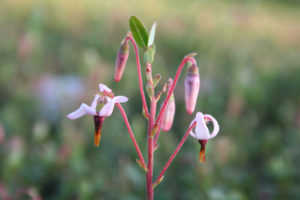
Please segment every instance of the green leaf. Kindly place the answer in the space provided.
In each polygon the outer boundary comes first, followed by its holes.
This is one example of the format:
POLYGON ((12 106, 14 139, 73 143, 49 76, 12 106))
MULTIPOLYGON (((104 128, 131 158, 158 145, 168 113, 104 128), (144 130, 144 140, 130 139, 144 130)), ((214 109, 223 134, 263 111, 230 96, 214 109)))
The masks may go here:
POLYGON ((148 43, 148 47, 151 47, 149 46, 153 45, 155 36, 156 28, 157 23, 155 22, 154 22, 151 28, 149 35, 148 43))
POLYGON ((140 47, 147 47, 148 39, 148 35, 146 30, 144 26, 140 20, 135 16, 131 16, 129 22, 130 29, 135 40, 140 47))

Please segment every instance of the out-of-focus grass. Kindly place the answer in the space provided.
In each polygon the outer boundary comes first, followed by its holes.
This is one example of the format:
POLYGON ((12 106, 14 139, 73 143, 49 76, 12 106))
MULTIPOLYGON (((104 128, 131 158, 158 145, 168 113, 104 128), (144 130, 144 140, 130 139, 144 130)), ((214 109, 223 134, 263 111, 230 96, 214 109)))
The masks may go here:
MULTIPOLYGON (((146 123, 141 114, 141 104, 137 83, 135 62, 132 50, 122 83, 114 83, 112 78, 116 53, 120 42, 128 30, 128 19, 131 14, 138 15, 149 28, 153 21, 157 21, 156 47, 157 51, 153 67, 154 73, 161 73, 164 81, 173 75, 183 56, 191 52, 198 52, 197 59, 201 76, 201 86, 197 110, 217 117, 221 127, 220 135, 208 143, 207 164, 197 164, 198 143, 189 138, 166 174, 164 181, 156 188, 155 195, 157 199, 299 199, 300 176, 299 172, 300 112, 300 19, 299 4, 293 1, 169 1, 78 1, 64 0, 27 1, 1 0, 0 6, 0 198, 10 197, 17 199, 25 198, 28 194, 46 199, 145 199, 144 173, 134 161, 137 157, 119 112, 115 110, 114 114, 105 120, 100 148, 93 147, 93 120, 89 116, 72 122, 64 117, 83 102, 90 103, 97 89, 99 81, 110 86, 116 94, 128 96, 130 100, 124 106, 144 155, 146 148, 146 123)), ((188 116, 184 109, 182 77, 175 92, 177 106, 174 127, 170 132, 161 134, 159 147, 155 155, 156 164, 155 177, 167 159, 195 115, 188 116)))

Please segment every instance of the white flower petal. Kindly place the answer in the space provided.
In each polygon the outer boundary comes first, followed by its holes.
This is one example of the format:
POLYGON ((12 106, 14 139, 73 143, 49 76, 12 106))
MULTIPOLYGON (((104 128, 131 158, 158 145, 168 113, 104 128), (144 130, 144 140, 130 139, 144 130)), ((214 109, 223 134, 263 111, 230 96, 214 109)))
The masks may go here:
POLYGON ((128 101, 128 98, 124 96, 117 96, 113 98, 116 104, 117 103, 123 103, 128 101))
POLYGON ((214 138, 218 133, 219 131, 219 125, 216 119, 210 115, 206 114, 204 116, 208 118, 209 118, 209 119, 213 124, 214 128, 211 134, 210 135, 210 139, 214 138))
POLYGON ((98 98, 99 100, 100 96, 98 93, 96 96, 95 94, 95 97, 91 105, 92 110, 93 109, 96 109, 98 98))
POLYGON ((107 91, 107 92, 111 92, 112 90, 105 85, 101 83, 99 85, 100 92, 107 91))
POLYGON ((112 99, 106 103, 101 110, 100 109, 99 116, 101 116, 106 117, 111 115, 114 107, 115 102, 114 99, 112 99))
POLYGON ((195 130, 195 133, 198 139, 201 140, 206 140, 210 138, 209 130, 208 129, 205 121, 204 118, 203 114, 200 112, 199 111, 196 115, 196 119, 197 123, 195 130))
POLYGON ((76 119, 81 117, 86 114, 91 115, 96 115, 96 111, 97 110, 93 109, 84 103, 83 103, 78 109, 66 116, 70 119, 76 119))
POLYGON ((195 138, 198 139, 194 132, 192 131, 190 131, 190 135, 195 138))

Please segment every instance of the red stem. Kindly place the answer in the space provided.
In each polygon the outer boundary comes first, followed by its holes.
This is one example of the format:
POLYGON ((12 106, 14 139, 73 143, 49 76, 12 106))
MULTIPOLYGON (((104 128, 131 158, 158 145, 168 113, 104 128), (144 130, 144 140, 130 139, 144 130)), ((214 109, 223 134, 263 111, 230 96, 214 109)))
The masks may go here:
POLYGON ((145 96, 143 88, 143 84, 141 72, 141 68, 140 63, 139 54, 138 50, 137 45, 133 37, 129 36, 128 37, 127 35, 126 40, 130 40, 132 43, 134 47, 136 57, 137 67, 139 83, 139 87, 140 91, 143 104, 143 107, 145 111, 147 117, 149 118, 149 113, 146 100, 145 97, 145 96))
POLYGON ((166 113, 166 109, 165 109, 162 115, 163 116, 159 122, 158 127, 157 133, 156 133, 154 141, 154 147, 157 143, 157 142, 159 135, 161 131, 161 126, 164 119, 165 113, 166 113))
POLYGON ((175 75, 173 83, 171 88, 168 93, 167 97, 164 102, 162 109, 161 109, 159 114, 157 118, 155 123, 158 123, 162 117, 165 109, 166 109, 167 105, 172 93, 173 93, 175 87, 181 72, 186 62, 190 61, 195 64, 196 64, 196 62, 194 58, 192 57, 185 57, 182 61, 175 75))
POLYGON ((126 125, 131 138, 133 142, 140 159, 140 160, 144 166, 146 166, 143 156, 138 145, 136 141, 130 125, 128 121, 127 115, 126 114, 123 108, 120 103, 118 103, 116 104, 120 111, 123 117, 124 121, 126 125))
POLYGON ((196 123, 195 121, 189 128, 181 140, 177 147, 168 160, 164 167, 160 173, 158 177, 154 183, 159 183, 157 182, 161 179, 165 172, 168 168, 171 163, 179 151, 189 135, 190 131, 195 127, 196 123))
POLYGON ((147 199, 149 200, 153 200, 154 196, 154 192, 152 183, 153 175, 153 154, 154 150, 153 145, 153 139, 151 136, 151 131, 153 127, 155 119, 156 109, 156 101, 155 97, 152 97, 151 100, 150 114, 148 126, 148 137, 147 135, 148 143, 148 163, 146 176, 147 194, 147 199))

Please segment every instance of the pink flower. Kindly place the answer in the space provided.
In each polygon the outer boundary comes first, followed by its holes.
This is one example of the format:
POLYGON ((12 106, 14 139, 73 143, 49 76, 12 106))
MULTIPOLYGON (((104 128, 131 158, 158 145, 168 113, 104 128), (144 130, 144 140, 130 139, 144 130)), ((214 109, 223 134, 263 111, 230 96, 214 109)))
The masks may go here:
POLYGON ((106 85, 99 83, 100 94, 96 94, 91 106, 86 105, 88 104, 82 103, 78 109, 71 113, 67 115, 68 118, 73 120, 82 117, 82 116, 87 114, 88 115, 94 116, 95 130, 95 146, 99 146, 100 141, 101 137, 101 130, 102 124, 105 118, 106 117, 111 115, 114 108, 115 103, 123 103, 128 101, 128 98, 124 96, 118 96, 114 97, 114 95, 111 90, 106 85), (98 106, 101 109, 97 109, 98 106))
POLYGON ((200 87, 200 78, 198 68, 196 64, 193 64, 192 66, 188 68, 188 71, 187 76, 185 80, 185 99, 186 109, 189 114, 191 114, 194 112, 196 104, 199 91, 200 87))
POLYGON ((115 69, 114 78, 116 82, 119 82, 121 80, 123 73, 124 69, 125 69, 129 54, 129 48, 128 41, 122 41, 121 45, 118 52, 115 64, 115 69))
POLYGON ((200 111, 196 114, 196 118, 191 122, 190 127, 195 121, 196 123, 195 132, 191 131, 190 134, 192 136, 198 140, 201 146, 200 152, 199 155, 199 161, 202 162, 204 161, 205 163, 205 146, 208 140, 213 138, 218 134, 219 130, 219 125, 215 118, 210 115, 206 114, 203 115, 200 111), (212 122, 214 127, 212 133, 210 133, 208 128, 206 124, 206 122, 212 122))

